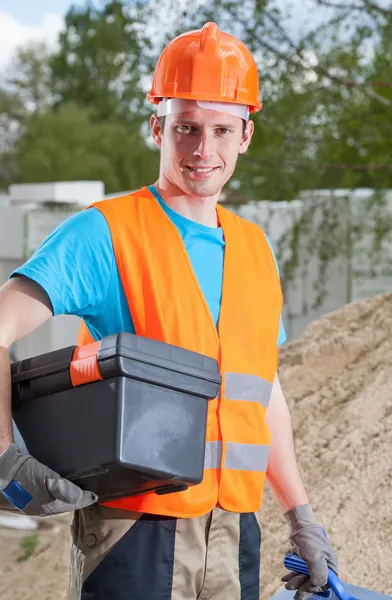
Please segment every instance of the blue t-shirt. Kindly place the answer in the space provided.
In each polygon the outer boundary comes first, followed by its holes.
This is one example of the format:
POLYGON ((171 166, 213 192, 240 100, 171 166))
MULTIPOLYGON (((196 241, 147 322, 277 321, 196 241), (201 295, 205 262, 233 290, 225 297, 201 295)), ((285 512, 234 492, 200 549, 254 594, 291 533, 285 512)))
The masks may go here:
MULTIPOLYGON (((27 276, 42 286, 51 300, 54 315, 65 314, 76 315, 83 318, 93 338, 97 340, 105 336, 122 331, 135 333, 134 326, 118 271, 114 254, 109 226, 101 212, 94 207, 74 215, 62 223, 55 229, 26 263, 11 274, 11 277, 17 274, 27 276)), ((209 227, 187 219, 170 208, 158 194, 154 187, 150 186, 150 190, 155 196, 163 209, 179 230, 197 278, 205 297, 215 323, 218 324, 222 292, 223 264, 225 242, 222 229, 209 227)), ((281 320, 278 344, 281 345, 286 339, 284 328, 281 320)))

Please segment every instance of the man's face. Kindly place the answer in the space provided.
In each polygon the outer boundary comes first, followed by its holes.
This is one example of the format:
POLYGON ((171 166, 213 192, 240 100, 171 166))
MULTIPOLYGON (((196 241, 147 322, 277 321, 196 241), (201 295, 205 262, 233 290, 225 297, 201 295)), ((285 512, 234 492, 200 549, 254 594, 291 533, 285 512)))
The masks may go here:
POLYGON ((161 149, 161 173, 170 183, 178 188, 185 194, 200 197, 209 197, 219 194, 222 188, 230 178, 234 171, 239 153, 247 151, 253 132, 253 121, 248 121, 245 134, 243 132, 243 122, 241 118, 232 115, 211 110, 199 108, 188 112, 166 116, 163 134, 157 118, 154 114, 150 123, 155 142, 161 149))

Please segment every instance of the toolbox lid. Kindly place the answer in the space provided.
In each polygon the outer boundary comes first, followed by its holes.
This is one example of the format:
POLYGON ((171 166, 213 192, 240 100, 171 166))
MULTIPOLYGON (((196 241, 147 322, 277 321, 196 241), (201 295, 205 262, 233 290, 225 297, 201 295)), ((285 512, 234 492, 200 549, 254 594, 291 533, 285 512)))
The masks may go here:
POLYGON ((118 334, 105 337, 101 341, 79 347, 73 346, 20 361, 11 365, 13 390, 13 402, 50 394, 102 379, 124 376, 209 399, 217 396, 221 383, 221 377, 217 361, 213 358, 176 346, 132 334, 123 332, 118 334))

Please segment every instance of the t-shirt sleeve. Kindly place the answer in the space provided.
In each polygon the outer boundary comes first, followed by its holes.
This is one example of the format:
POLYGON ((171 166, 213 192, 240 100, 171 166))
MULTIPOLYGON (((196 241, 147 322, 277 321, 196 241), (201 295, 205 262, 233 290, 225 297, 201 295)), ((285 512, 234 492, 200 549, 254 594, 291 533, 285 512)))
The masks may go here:
POLYGON ((14 271, 10 276, 23 275, 35 281, 46 291, 52 304, 54 315, 65 314, 70 314, 82 317, 94 317, 99 311, 108 291, 114 260, 110 231, 104 216, 95 207, 81 212, 67 219, 54 230, 26 263, 14 271))
MULTIPOLYGON (((280 326, 278 338, 278 346, 281 346, 286 340, 286 334, 284 326, 283 319, 282 315, 281 314, 280 321, 280 326)), ((280 275, 279 268, 277 260, 271 244, 271 242, 268 236, 266 234, 266 238, 273 254, 278 274, 280 278, 280 275)))

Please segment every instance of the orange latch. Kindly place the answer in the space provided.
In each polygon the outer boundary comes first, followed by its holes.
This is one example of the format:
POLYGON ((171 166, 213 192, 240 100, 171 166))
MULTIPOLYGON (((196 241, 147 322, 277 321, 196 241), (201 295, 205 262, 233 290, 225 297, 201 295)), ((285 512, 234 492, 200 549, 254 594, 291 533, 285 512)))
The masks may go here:
POLYGON ((72 384, 74 387, 95 381, 103 379, 99 367, 98 358, 98 354, 100 347, 100 342, 98 341, 92 343, 77 347, 74 352, 72 360, 70 364, 70 375, 72 384))

